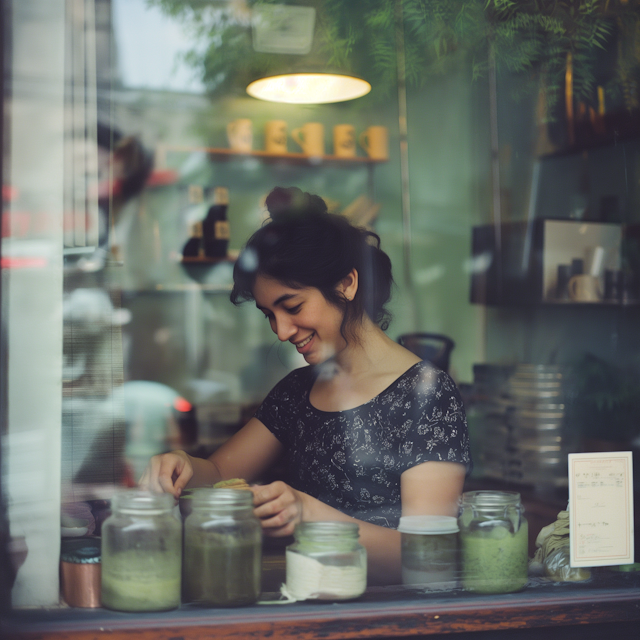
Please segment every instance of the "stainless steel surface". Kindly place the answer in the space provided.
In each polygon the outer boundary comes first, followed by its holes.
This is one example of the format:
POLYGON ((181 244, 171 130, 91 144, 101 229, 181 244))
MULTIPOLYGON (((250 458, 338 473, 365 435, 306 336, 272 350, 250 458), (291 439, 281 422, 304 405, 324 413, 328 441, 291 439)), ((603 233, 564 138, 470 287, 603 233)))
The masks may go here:
POLYGON ((60 563, 61 575, 61 590, 63 598, 67 604, 73 607, 96 608, 101 606, 101 567, 100 563, 76 563, 63 561, 60 563))
POLYGON ((485 475, 510 482, 526 484, 547 484, 562 485, 566 482, 567 448, 565 432, 565 407, 562 369, 556 366, 521 364, 513 366, 501 367, 493 365, 483 365, 475 368, 477 395, 481 399, 476 408, 476 418, 482 434, 479 449, 479 462, 485 475))

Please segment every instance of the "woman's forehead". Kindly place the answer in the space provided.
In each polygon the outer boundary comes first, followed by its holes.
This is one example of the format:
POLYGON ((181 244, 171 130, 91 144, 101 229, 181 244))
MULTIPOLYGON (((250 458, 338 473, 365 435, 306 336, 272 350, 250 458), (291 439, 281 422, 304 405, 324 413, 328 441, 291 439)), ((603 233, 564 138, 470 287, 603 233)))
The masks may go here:
POLYGON ((284 299, 289 299, 303 293, 310 288, 306 287, 295 287, 274 278, 260 274, 258 274, 254 282, 253 293, 257 306, 263 307, 272 306, 278 303, 284 299))

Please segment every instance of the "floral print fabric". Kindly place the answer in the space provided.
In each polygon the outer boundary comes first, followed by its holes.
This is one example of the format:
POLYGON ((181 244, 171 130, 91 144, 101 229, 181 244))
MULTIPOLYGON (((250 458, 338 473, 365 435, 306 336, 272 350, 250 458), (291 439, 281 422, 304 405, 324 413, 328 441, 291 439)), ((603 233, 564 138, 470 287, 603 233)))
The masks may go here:
POLYGON ((289 482, 292 486, 357 519, 396 529, 401 513, 400 477, 405 470, 426 461, 447 461, 463 463, 470 472, 471 465, 467 424, 462 401, 456 385, 448 374, 423 361, 413 366, 371 401, 352 409, 336 412, 320 411, 310 404, 309 395, 318 371, 310 366, 293 371, 273 388, 255 415, 276 437, 284 447, 289 482))

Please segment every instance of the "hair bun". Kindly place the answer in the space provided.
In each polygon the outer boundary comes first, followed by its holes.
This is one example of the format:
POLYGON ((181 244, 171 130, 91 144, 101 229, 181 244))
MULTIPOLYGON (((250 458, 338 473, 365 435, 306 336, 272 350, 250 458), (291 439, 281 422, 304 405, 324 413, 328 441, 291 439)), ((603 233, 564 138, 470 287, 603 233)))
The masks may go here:
POLYGON ((275 187, 267 196, 265 202, 268 211, 272 220, 277 221, 278 219, 287 218, 297 214, 325 214, 328 210, 325 201, 317 195, 313 195, 302 191, 296 187, 285 188, 283 187, 275 187))

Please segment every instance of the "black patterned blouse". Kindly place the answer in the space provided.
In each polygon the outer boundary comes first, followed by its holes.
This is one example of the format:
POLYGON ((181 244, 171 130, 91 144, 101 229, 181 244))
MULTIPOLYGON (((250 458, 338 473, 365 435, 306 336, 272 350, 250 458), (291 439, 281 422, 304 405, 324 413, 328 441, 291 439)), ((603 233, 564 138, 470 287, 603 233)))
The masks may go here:
POLYGON ((319 411, 310 404, 309 395, 318 371, 310 366, 294 370, 275 386, 255 414, 284 446, 289 483, 294 487, 341 511, 361 520, 396 529, 401 512, 400 476, 406 470, 425 461, 450 461, 464 464, 469 472, 471 468, 468 432, 464 408, 457 387, 448 374, 423 361, 414 365, 371 401, 352 409, 334 412, 319 411))

